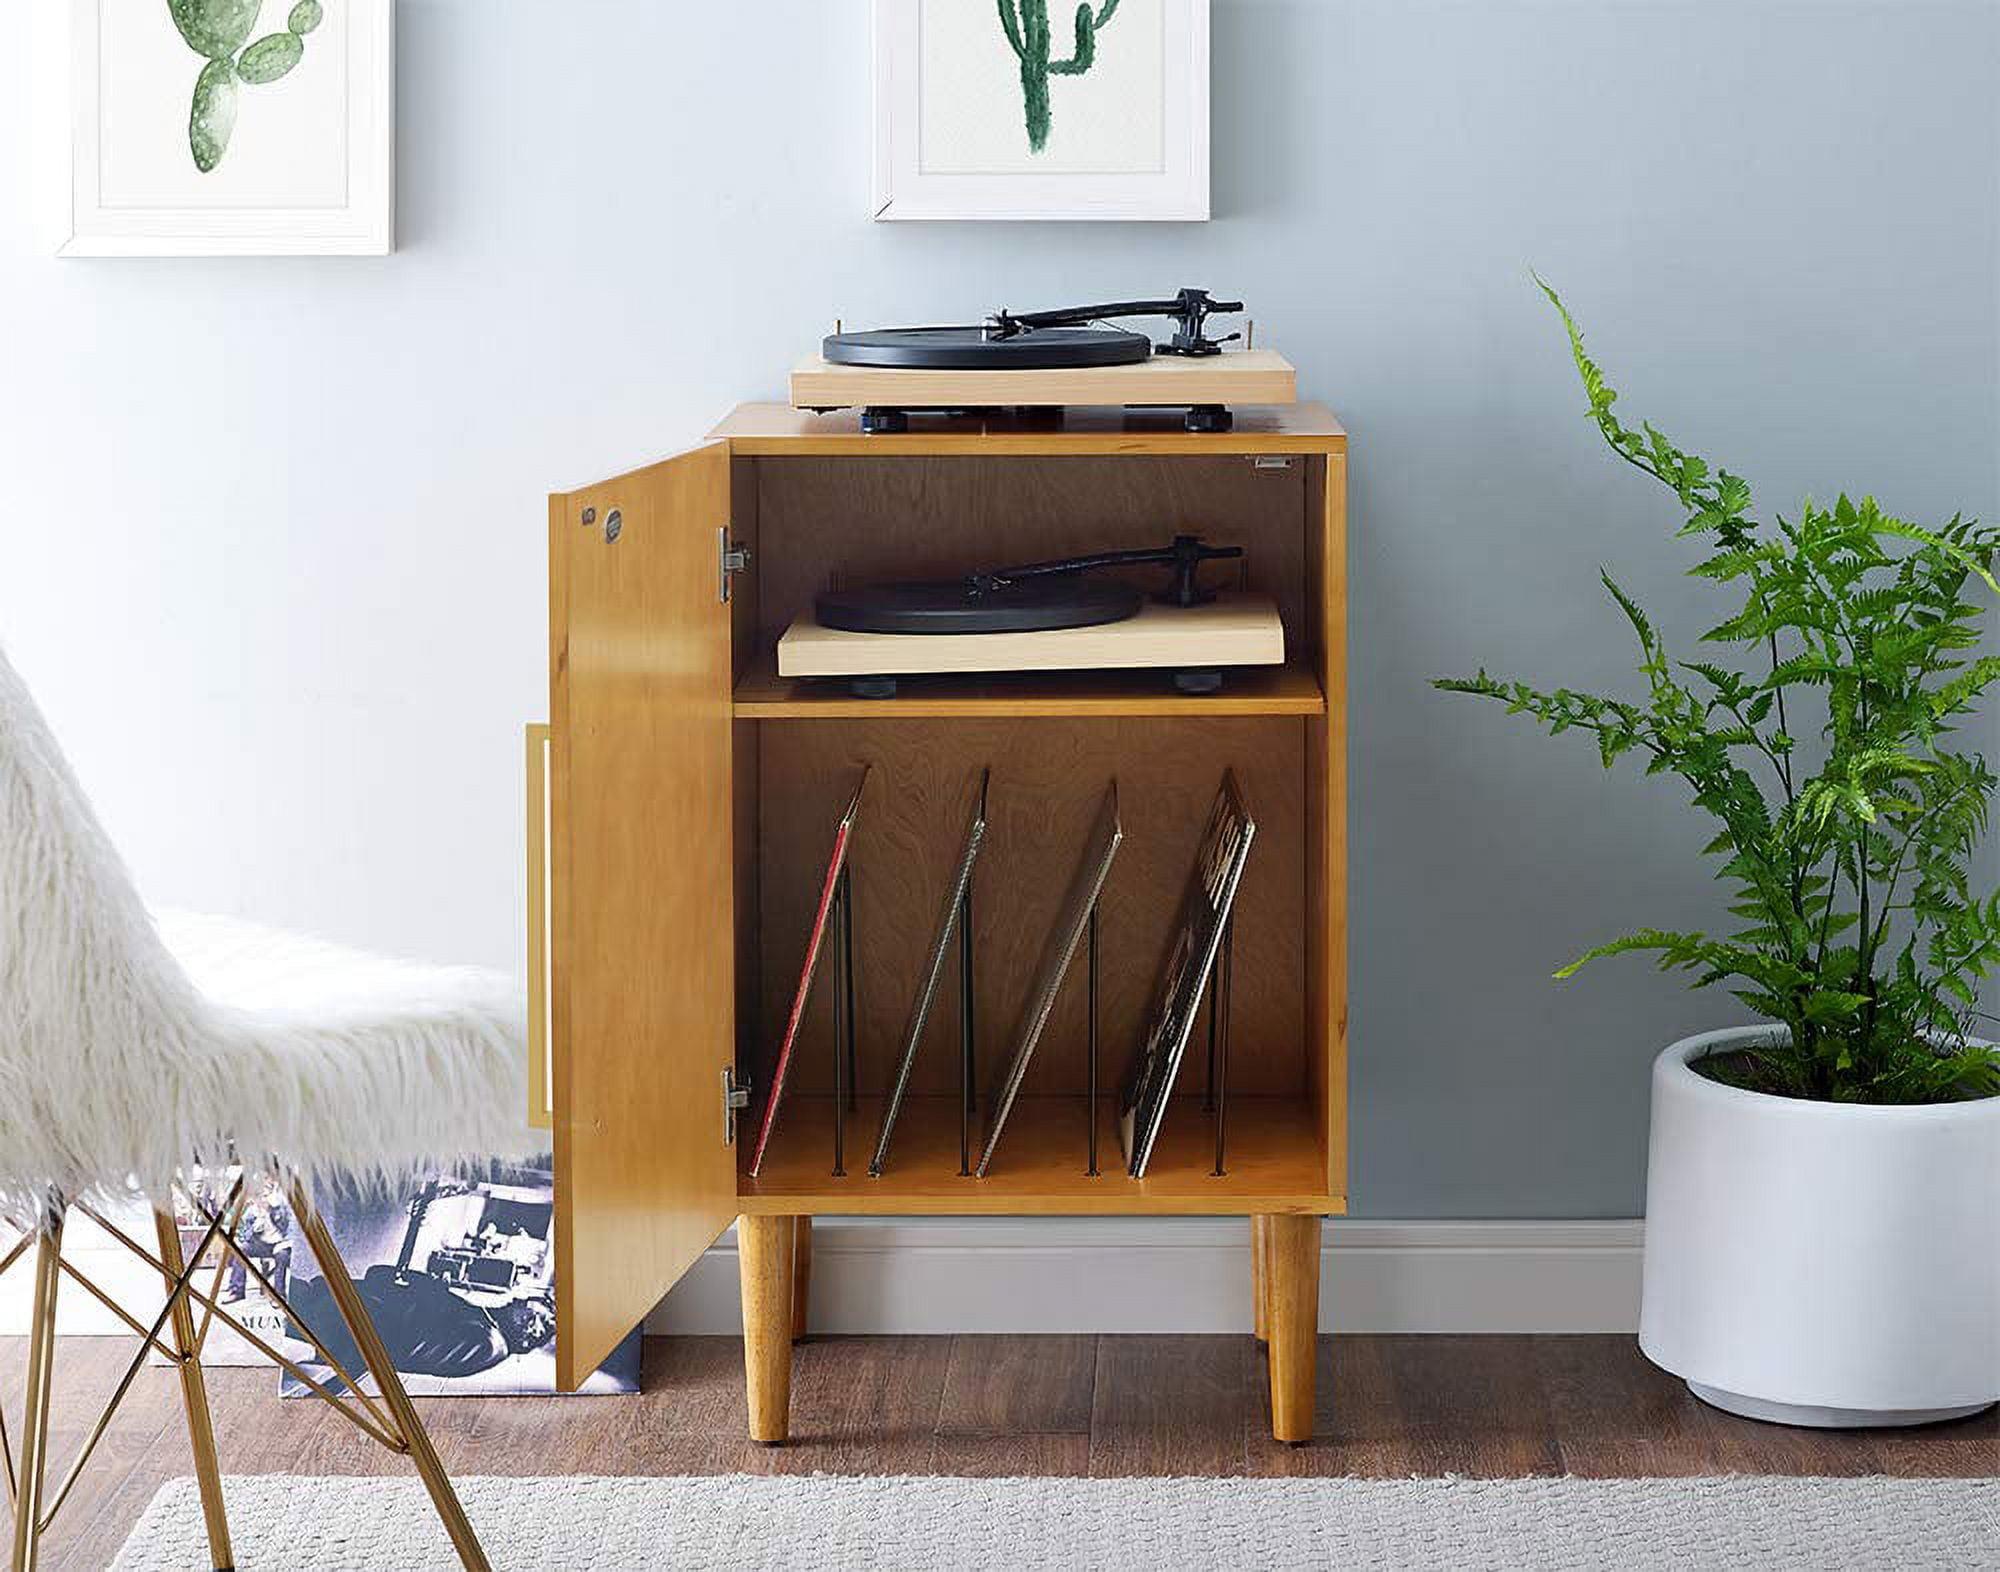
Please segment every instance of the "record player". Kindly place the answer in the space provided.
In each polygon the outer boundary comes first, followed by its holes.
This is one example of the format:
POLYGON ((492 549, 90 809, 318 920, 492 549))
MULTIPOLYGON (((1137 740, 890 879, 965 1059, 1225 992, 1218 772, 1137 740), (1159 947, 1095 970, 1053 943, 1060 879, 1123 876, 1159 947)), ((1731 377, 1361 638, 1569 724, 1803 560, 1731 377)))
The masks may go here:
POLYGON ((1293 402, 1297 381, 1291 363, 1269 350, 1225 348, 1247 337, 1238 331, 1211 337, 1209 318, 1243 312, 1243 302, 1215 300, 1205 289, 1183 288, 1172 298, 1119 301, 1022 313, 1001 310, 978 324, 836 332, 824 339, 820 353, 793 369, 790 390, 792 406, 823 413, 858 406, 864 433, 906 432, 912 413, 985 413, 1008 408, 1027 421, 1059 424, 1068 405, 1181 409, 1188 431, 1227 432, 1233 425, 1232 406, 1293 402), (1136 317, 1166 317, 1175 325, 1170 336, 1158 341, 1114 323, 1136 317))
POLYGON ((778 642, 777 665, 781 677, 844 679, 859 698, 893 698, 902 676, 1079 670, 1160 670, 1170 672, 1176 689, 1193 695, 1218 691, 1227 668, 1284 663, 1284 633, 1276 605, 1269 596, 1204 586, 1199 575, 1205 563, 1241 560, 1241 547, 1208 545, 1197 535, 1177 535, 1167 547, 1108 551, 971 573, 955 578, 830 589, 816 597, 813 613, 796 619, 778 642), (1167 566, 1168 582, 1152 595, 1124 579, 1099 576, 1104 569, 1167 566))

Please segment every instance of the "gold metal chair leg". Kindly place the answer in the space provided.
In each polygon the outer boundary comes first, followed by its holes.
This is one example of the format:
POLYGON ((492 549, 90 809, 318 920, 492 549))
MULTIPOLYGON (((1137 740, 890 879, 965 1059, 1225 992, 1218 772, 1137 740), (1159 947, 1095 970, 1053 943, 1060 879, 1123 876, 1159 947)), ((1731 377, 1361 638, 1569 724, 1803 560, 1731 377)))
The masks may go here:
POLYGON ((55 1320, 61 1273, 61 1245, 64 1215, 59 1205, 42 1221, 36 1247, 35 1278, 19 1468, 16 1491, 12 1562, 13 1572, 31 1572, 38 1565, 55 1347, 55 1320))
POLYGON ((490 1572, 490 1566, 452 1486, 330 1234, 300 1185, 290 1186, 292 1207, 334 1301, 369 1370, 375 1375, 381 1396, 467 1572, 490 1572))
MULTIPOLYGON (((234 1561, 222 1490, 221 1472, 203 1371, 196 1349, 196 1331, 192 1307, 184 1296, 176 1295, 169 1326, 173 1347, 181 1358, 179 1372, 188 1433, 211 1554, 214 1572, 232 1572, 234 1561)), ((176 1222, 170 1210, 155 1210, 156 1232, 162 1261, 174 1280, 180 1278, 185 1268, 176 1222)))

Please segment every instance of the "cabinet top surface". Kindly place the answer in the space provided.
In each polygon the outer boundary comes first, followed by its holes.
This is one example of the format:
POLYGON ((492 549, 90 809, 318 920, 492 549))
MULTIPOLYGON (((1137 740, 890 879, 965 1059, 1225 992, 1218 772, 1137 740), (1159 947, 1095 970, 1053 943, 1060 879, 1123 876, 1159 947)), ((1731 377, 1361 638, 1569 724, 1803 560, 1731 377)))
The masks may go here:
POLYGON ((1060 429, 1039 428, 1008 413, 952 416, 914 415, 908 433, 867 435, 859 430, 859 410, 849 409, 820 414, 769 401, 741 404, 709 433, 710 440, 725 440, 744 455, 893 456, 1014 453, 1054 455, 1150 454, 1167 455, 1344 452, 1347 434, 1328 406, 1310 401, 1292 404, 1236 406, 1234 430, 1222 433, 1190 433, 1182 429, 1179 410, 1071 407, 1060 429))

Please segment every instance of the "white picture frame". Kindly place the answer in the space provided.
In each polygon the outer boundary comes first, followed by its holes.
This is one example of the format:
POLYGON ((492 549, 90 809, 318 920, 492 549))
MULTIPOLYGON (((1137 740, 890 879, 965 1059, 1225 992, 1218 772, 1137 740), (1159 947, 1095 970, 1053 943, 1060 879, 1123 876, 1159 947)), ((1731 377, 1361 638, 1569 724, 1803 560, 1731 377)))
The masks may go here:
MULTIPOLYGON (((263 86, 239 74, 229 87, 236 112, 212 168, 200 171, 192 150, 191 103, 204 60, 177 31, 165 0, 36 0, 43 25, 35 46, 51 64, 36 118, 43 140, 45 226, 56 254, 67 257, 387 255, 394 245, 394 0, 318 0, 323 17, 291 50, 299 64, 263 86), (311 152, 297 161, 303 186, 287 188, 286 155, 294 149, 311 152), (120 95, 115 88, 137 82, 145 91, 120 95), (215 178, 213 189, 196 189, 198 176, 215 178)), ((288 31, 295 0, 266 0, 249 42, 288 31)))
MULTIPOLYGON (((1026 100, 1033 63, 1016 51, 992 0, 873 0, 874 74, 873 217, 879 221, 941 220, 1204 221, 1210 217, 1210 0, 1110 0, 1111 15, 1093 44, 1090 74, 1042 76, 1049 89, 1040 149, 1029 149, 1032 117, 1011 151, 999 151, 997 96, 1008 90, 1026 100), (1100 169, 1073 149, 1040 168, 1040 158, 1059 147, 1067 113, 1111 137, 1145 136, 1144 148, 1124 147, 1100 169), (1077 115, 1090 89, 1111 90, 1090 80, 1112 62, 1122 91, 1142 93, 1142 113, 1077 115), (953 28, 950 88, 926 84, 927 72, 939 74, 942 29, 953 28), (942 117, 975 115, 977 125, 953 125, 942 117), (1134 45, 1127 59, 1114 54, 1122 42, 1134 45)), ((1071 63, 1082 53, 1074 36, 1074 0, 1046 0, 1052 55, 1071 63)))

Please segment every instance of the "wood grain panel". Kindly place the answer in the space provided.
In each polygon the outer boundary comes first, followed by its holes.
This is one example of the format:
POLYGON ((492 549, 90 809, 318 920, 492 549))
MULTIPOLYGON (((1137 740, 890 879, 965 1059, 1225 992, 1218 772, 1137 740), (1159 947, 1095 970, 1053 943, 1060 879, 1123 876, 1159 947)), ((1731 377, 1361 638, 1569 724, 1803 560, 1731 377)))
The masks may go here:
POLYGON ((1128 365, 1027 370, 930 370, 833 364, 816 354, 798 363, 791 372, 789 392, 793 406, 807 409, 878 405, 906 408, 994 406, 1123 406, 1224 404, 1284 405, 1296 401, 1296 371, 1283 356, 1271 350, 1239 350, 1206 357, 1156 356, 1128 365))
POLYGON ((1097 1339, 1088 1335, 1003 1335, 955 1338, 938 1425, 939 1434, 1002 1436, 1088 1432, 1090 1427, 1097 1339))
POLYGON ((881 1099, 864 1097, 849 1118, 849 1173, 831 1175, 832 1098, 802 1096, 781 1121, 758 1180, 741 1179, 740 1208, 749 1214, 996 1215, 1242 1215, 1263 1212, 1339 1214, 1345 1198, 1323 1191, 1324 1157, 1311 1111, 1300 1097, 1239 1098, 1231 1093, 1226 1173, 1212 1174, 1213 1127, 1197 1096, 1177 1099, 1168 1114, 1146 1179, 1131 1180, 1119 1161, 1107 1111, 1101 1114, 1101 1174, 1086 1177, 1086 1119, 1081 1096, 1023 1098, 1015 1105, 987 1178, 964 1177, 958 1172, 958 1101, 956 1095, 909 1100, 899 1121, 888 1165, 880 1179, 869 1178, 851 1155, 880 1128, 881 1099))
MULTIPOLYGON (((941 577, 1093 551, 1165 546, 1179 532, 1245 548, 1247 588, 1274 597, 1286 630, 1301 628, 1305 611, 1305 459, 1296 458, 1283 468, 1259 468, 1247 457, 1183 456, 1173 459, 981 457, 774 459, 759 461, 760 618, 764 643, 774 642, 819 590, 833 585, 941 577)), ((1204 581, 1229 583, 1228 564, 1211 565, 1204 581)))
POLYGON ((735 1051, 730 623, 717 591, 717 533, 729 515, 728 450, 716 444, 550 502, 555 1133, 557 1186, 558 1380, 567 1389, 586 1377, 734 1217, 733 1154, 721 1144, 720 1080, 735 1051))
MULTIPOLYGON (((758 726, 740 716, 732 729, 732 802, 736 1060, 739 1085, 753 1083, 759 1062, 761 957, 758 879, 758 726)), ((739 682, 762 661, 769 664, 770 652, 761 648, 758 612, 760 582, 757 571, 760 564, 758 463, 732 452, 729 463, 729 532, 731 541, 750 552, 747 570, 730 576, 729 619, 732 681, 739 682)), ((757 1106, 756 1087, 752 1087, 751 1109, 757 1106)))
POLYGON ((549 725, 536 722, 525 727, 526 869, 527 932, 528 1122, 533 1129, 553 1128, 553 1092, 550 1063, 549 930, 551 920, 548 851, 549 725))
MULTIPOLYGON (((950 1352, 950 1339, 922 1337, 860 1337, 803 1344, 794 1353, 792 1432, 795 1443, 842 1443, 866 1457, 875 1449, 898 1472, 922 1473, 926 1468, 938 1418, 950 1352)), ((841 1471, 831 1460, 797 1466, 796 1472, 841 1471)))
POLYGON ((1046 1477, 1087 1477, 1090 1470, 1090 1440, 1087 1434, 1054 1433, 986 1436, 940 1434, 934 1445, 929 1473, 940 1476, 977 1478, 1046 1477))
POLYGON ((1343 451, 1314 462, 1308 474, 1307 574, 1312 593, 1305 629, 1326 709, 1305 726, 1308 1034, 1307 1060, 1313 1101, 1322 1122, 1330 1188, 1343 1193, 1347 1186, 1348 1107, 1347 1089, 1348 961, 1347 576, 1346 457, 1343 451))
POLYGON ((1255 1344, 1247 1337, 1157 1336, 1100 1336, 1091 1431, 1091 1473, 1096 1476, 1138 1475, 1228 1477, 1247 1472, 1248 1452, 1243 1410, 1255 1344))
POLYGON ((1019 419, 1008 410, 949 417, 917 416, 908 434, 861 434, 856 411, 818 414, 771 402, 741 404, 709 433, 711 439, 729 440, 733 452, 744 455, 792 456, 972 454, 1045 455, 1107 454, 1179 456, 1190 454, 1260 454, 1337 451, 1345 447, 1347 435, 1325 404, 1308 401, 1290 404, 1233 406, 1234 430, 1217 434, 1186 433, 1179 411, 1108 408, 1072 408, 1059 428, 1019 419))
MULTIPOLYGON (((1218 1429, 1235 1428, 1252 1474, 1403 1477, 1449 1465, 1480 1475, 1557 1471, 1594 1476, 1710 1475, 1749 1465, 1806 1475, 1992 1476, 2000 1411, 1940 1426, 1856 1432, 1783 1430, 1701 1410, 1678 1380, 1639 1358, 1629 1337, 1465 1338, 1350 1336, 1320 1338, 1319 1427, 1313 1444, 1291 1448, 1270 1440, 1262 1363, 1248 1337, 1119 1338, 1096 1372, 1097 1465, 1105 1472, 1227 1464, 1239 1454, 1218 1429), (1726 1432, 1783 1439, 1758 1456, 1714 1438, 1726 1432), (1203 1386, 1194 1404, 1173 1403, 1188 1362, 1203 1386), (1464 1387, 1468 1402, 1441 1404, 1438 1387, 1464 1387), (1454 1425, 1466 1444, 1439 1449, 1454 1425), (1215 1380, 1235 1373, 1234 1392, 1215 1380)), ((941 1432, 951 1413, 950 1371, 985 1357, 992 1338, 821 1339, 798 1350, 793 1443, 774 1453, 743 1438, 744 1371, 737 1338, 647 1339, 642 1393, 604 1398, 489 1397, 423 1399, 424 1422, 453 1475, 800 1472, 1078 1475, 1089 1468, 1090 1437, 1074 1434, 970 1437, 941 1432)), ((50 1572, 105 1568, 159 1485, 190 1470, 174 1370, 145 1368, 44 1544, 50 1572)), ((408 1466, 314 1404, 279 1398, 269 1368, 210 1370, 208 1377, 225 1472, 404 1473, 408 1466)), ((130 1355, 128 1338, 61 1338, 57 1355, 57 1459, 66 1458, 92 1412, 75 1405, 107 1396, 130 1355)), ((25 1339, 0 1339, 0 1402, 18 1406, 25 1339)))
POLYGON ((1149 599, 1129 618, 1091 626, 1011 632, 941 633, 920 638, 826 627, 803 615, 778 640, 779 673, 792 678, 927 675, 981 676, 997 670, 1090 673, 1123 669, 1167 673, 1176 669, 1276 667, 1285 661, 1285 640, 1276 609, 1269 598, 1220 586, 1208 603, 1184 608, 1149 599))
POLYGON ((1261 1218, 1265 1256, 1270 1400, 1273 1437, 1293 1444, 1311 1439, 1315 1420, 1316 1352, 1319 1300, 1321 1222, 1317 1217, 1273 1216, 1261 1218))
POLYGON ((762 585, 758 570, 761 565, 759 466, 757 460, 732 453, 730 464, 730 499, 728 521, 731 542, 749 551, 747 569, 730 576, 730 618, 733 670, 739 680, 751 666, 760 650, 760 622, 758 610, 762 585))
MULTIPOLYGON (((1560 1451, 1554 1442, 1547 1394, 1526 1341, 1508 1339, 1519 1351, 1518 1358, 1494 1359, 1488 1351, 1499 1339, 1474 1334, 1387 1339, 1388 1370, 1399 1438, 1407 1448, 1411 1473, 1458 1474, 1473 1477, 1525 1477, 1563 1473, 1560 1451)), ((1336 1428, 1344 1421, 1337 1411, 1332 1418, 1336 1428)), ((1338 1362, 1339 1339, 1333 1351, 1338 1362)))
POLYGON ((1178 691, 1165 671, 990 674, 977 677, 903 678, 893 699, 856 698, 842 682, 780 678, 767 651, 738 682, 734 703, 739 719, 954 719, 980 717, 1174 716, 1199 718, 1232 715, 1319 715, 1326 711, 1316 672, 1300 660, 1281 666, 1237 668, 1228 673, 1222 691, 1197 695, 1178 691))
POLYGON ((745 1353, 749 1438, 762 1444, 778 1444, 788 1437, 795 1302, 796 1235, 797 1219, 791 1216, 739 1217, 737 1231, 745 1353))
MULTIPOLYGON (((1196 720, 856 721, 834 726, 767 724, 761 741, 763 1038, 767 1055, 784 1027, 833 826, 863 764, 873 766, 854 841, 859 1084, 863 1091, 886 1090, 943 891, 948 887, 980 768, 992 765, 988 831, 974 886, 976 1008, 981 1071, 1008 1051, 1035 965, 1108 780, 1118 777, 1126 838, 1102 896, 1100 1086, 1114 1088, 1144 1027, 1202 829, 1225 768, 1234 767, 1259 827, 1237 903, 1231 1088, 1240 1094, 1306 1095, 1305 722, 1281 717, 1196 720)), ((1087 997, 1080 963, 1066 982, 1024 1087, 1026 1095, 1081 1094, 1086 1084, 1087 997)), ((913 1093, 957 1094, 956 1001, 938 1008, 916 1065, 913 1093)), ((795 1089, 808 1094, 831 1089, 829 988, 820 983, 801 1036, 795 1089)), ((1182 1076, 1182 1093, 1199 1095, 1205 1054, 1197 1043, 1182 1076)))
POLYGON ((1319 1336, 1315 1351, 1315 1408, 1312 1441, 1301 1446, 1274 1438, 1270 1403, 1271 1385, 1267 1360, 1253 1360, 1252 1389, 1246 1420, 1249 1468, 1252 1475, 1286 1477, 1399 1477, 1415 1471, 1403 1444, 1387 1347, 1394 1339, 1382 1337, 1319 1336))

